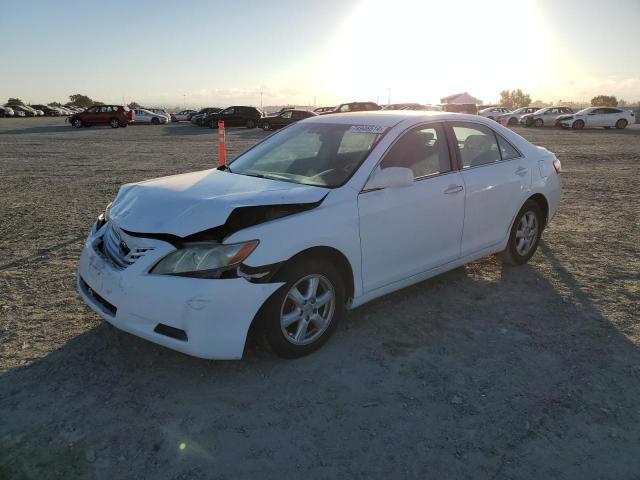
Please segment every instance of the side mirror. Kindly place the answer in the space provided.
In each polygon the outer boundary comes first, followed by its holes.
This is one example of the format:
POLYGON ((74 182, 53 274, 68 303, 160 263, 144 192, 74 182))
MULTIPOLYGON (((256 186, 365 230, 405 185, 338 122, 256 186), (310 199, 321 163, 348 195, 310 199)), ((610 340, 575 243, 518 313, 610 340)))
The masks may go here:
POLYGON ((387 168, 377 170, 369 179, 365 186, 365 190, 381 189, 399 187, 406 187, 412 185, 414 182, 413 170, 403 167, 389 167, 387 168))

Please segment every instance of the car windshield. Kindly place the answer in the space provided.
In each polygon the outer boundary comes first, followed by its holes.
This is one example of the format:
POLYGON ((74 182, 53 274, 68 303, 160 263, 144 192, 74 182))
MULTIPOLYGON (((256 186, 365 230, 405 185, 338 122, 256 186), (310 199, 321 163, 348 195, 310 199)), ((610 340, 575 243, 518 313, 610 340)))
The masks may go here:
POLYGON ((534 112, 534 114, 539 114, 543 113, 548 110, 549 110, 549 107, 544 107, 546 108, 542 108, 534 112))
POLYGON ((273 135, 238 157, 229 165, 232 173, 303 184, 334 188, 345 183, 360 165, 385 132, 385 127, 361 125, 298 123, 273 135))
POLYGON ((580 110, 576 112, 576 115, 582 115, 587 114, 593 110, 590 108, 586 108, 581 110, 580 110))

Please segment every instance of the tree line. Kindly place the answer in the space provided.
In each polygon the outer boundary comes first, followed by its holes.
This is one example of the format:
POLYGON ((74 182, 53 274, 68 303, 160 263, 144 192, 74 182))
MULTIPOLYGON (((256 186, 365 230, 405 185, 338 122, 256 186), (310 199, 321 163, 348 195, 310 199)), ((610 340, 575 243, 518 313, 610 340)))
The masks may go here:
MULTIPOLYGON (((51 102, 47 104, 52 107, 69 106, 75 106, 83 108, 87 108, 96 105, 102 105, 105 103, 95 100, 91 99, 89 96, 80 94, 75 94, 69 96, 70 101, 64 104, 57 102, 51 102)), ((5 106, 10 105, 26 105, 20 98, 10 97, 5 104, 5 106)))

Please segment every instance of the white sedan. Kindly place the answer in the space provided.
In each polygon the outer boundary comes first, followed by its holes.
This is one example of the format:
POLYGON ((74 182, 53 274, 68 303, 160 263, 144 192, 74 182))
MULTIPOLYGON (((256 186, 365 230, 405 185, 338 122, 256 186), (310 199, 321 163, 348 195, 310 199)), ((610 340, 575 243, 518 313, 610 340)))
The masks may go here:
POLYGON ((166 124, 168 121, 166 116, 158 114, 146 109, 134 109, 135 115, 135 123, 138 124, 154 124, 152 125, 166 124))
POLYGON ((607 128, 614 127, 618 129, 624 129, 627 125, 635 122, 635 117, 634 113, 630 111, 612 107, 591 107, 579 111, 575 114, 562 116, 558 120, 561 127, 577 129, 602 127, 607 128))
POLYGON ((496 121, 506 120, 508 125, 515 125, 519 124, 521 118, 526 115, 535 113, 540 108, 534 107, 522 107, 510 112, 499 115, 500 116, 496 117, 496 121))
POLYGON ((176 122, 189 120, 191 114, 196 113, 196 111, 195 110, 187 109, 189 110, 184 110, 170 114, 172 122, 176 122))
POLYGON ((510 113, 509 109, 502 107, 491 107, 479 110, 478 115, 488 118, 492 120, 497 120, 501 116, 510 113))
POLYGON ((172 349, 207 359, 241 359, 249 327, 254 324, 277 354, 296 358, 314 351, 330 337, 345 312, 381 296, 488 255, 499 254, 507 263, 524 264, 535 253, 543 230, 555 214, 560 200, 560 162, 553 154, 492 121, 477 116, 432 112, 382 111, 311 117, 278 131, 219 168, 125 185, 92 227, 81 254, 77 279, 80 295, 92 309, 116 327, 172 349))

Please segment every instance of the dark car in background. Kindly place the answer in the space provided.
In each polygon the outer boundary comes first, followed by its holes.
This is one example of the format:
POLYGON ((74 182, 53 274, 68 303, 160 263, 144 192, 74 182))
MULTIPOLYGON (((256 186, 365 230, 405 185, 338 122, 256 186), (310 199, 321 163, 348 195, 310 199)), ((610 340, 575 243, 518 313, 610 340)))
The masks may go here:
POLYGON ((244 106, 232 106, 225 109, 220 112, 207 115, 203 121, 203 125, 207 126, 211 128, 217 129, 219 120, 225 121, 225 127, 235 127, 244 126, 247 128, 255 128, 259 119, 263 117, 264 113, 256 107, 244 106))
POLYGON ((45 116, 60 116, 61 114, 59 110, 50 106, 42 104, 34 104, 30 106, 35 109, 40 110, 44 113, 45 116))
POLYGON ((290 109, 268 116, 257 119, 257 126, 266 131, 278 129, 306 118, 317 116, 316 113, 304 110, 290 109))
POLYGON ((334 113, 345 113, 349 112, 370 111, 374 111, 383 109, 379 105, 374 102, 352 102, 348 103, 344 103, 339 105, 332 111, 323 113, 323 114, 334 113))
POLYGON ((204 107, 200 111, 192 113, 187 116, 187 120, 191 122, 200 126, 204 126, 203 121, 206 116, 213 113, 217 113, 223 110, 217 107, 204 107))
POLYGON ((82 112, 76 113, 70 116, 69 121, 74 127, 78 128, 100 124, 109 124, 112 128, 125 127, 135 120, 135 113, 126 106, 118 105, 100 105, 93 106, 82 112))

